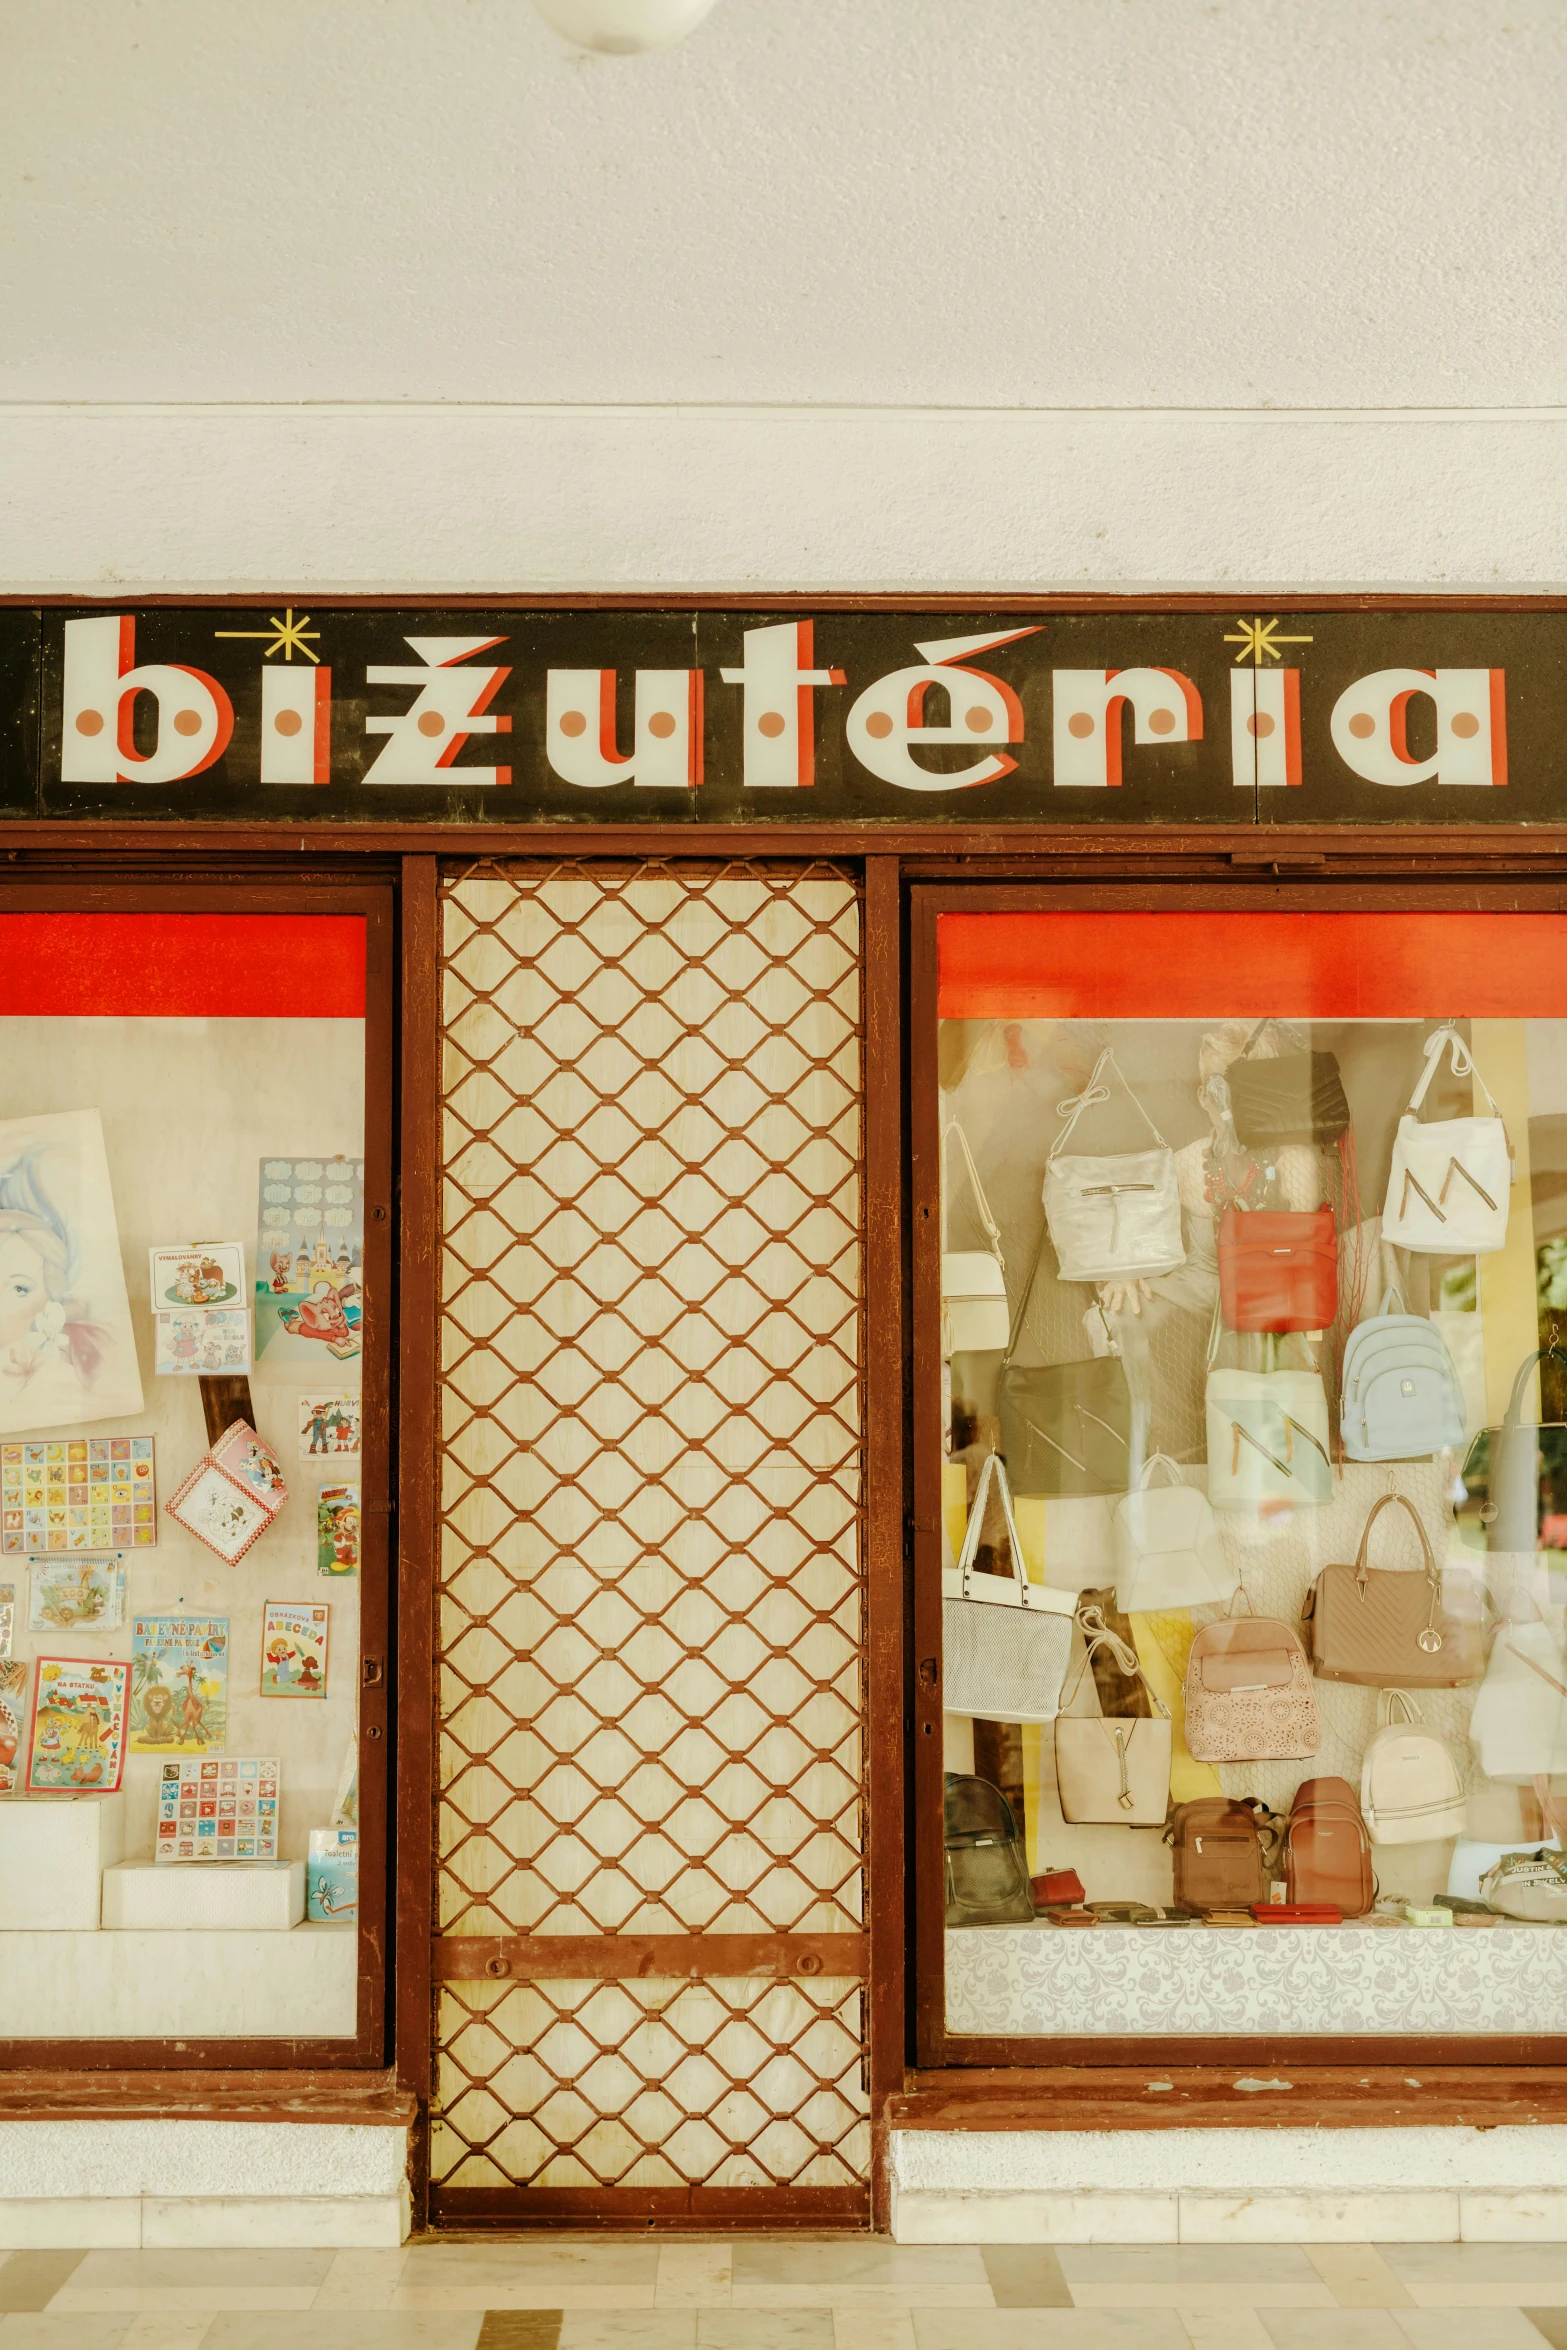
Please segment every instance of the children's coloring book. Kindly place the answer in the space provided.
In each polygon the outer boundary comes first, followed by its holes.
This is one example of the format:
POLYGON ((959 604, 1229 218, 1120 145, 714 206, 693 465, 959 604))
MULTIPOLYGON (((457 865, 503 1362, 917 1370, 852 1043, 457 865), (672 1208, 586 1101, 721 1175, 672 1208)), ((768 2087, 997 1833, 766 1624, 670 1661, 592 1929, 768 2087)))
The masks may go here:
POLYGON ((117 1558, 82 1558, 38 1560, 30 1573, 29 1632, 103 1633, 119 1628, 124 1623, 126 1596, 126 1569, 117 1558))
POLYGON ((257 1359, 322 1365, 359 1358, 362 1343, 364 1195, 363 1160, 347 1158, 279 1157, 264 1158, 260 1166, 258 1246, 255 1290, 257 1359))
POLYGON ((277 1861, 279 1764, 276 1758, 226 1757, 203 1760, 192 1758, 165 1761, 160 1776, 155 1862, 277 1861))
POLYGON ((8 1657, 0 1658, 0 1796, 14 1792, 23 1767, 22 1762, 28 1668, 26 1664, 8 1657))
POLYGON ((89 1661, 41 1656, 37 1659, 25 1792, 109 1793, 119 1788, 123 1773, 131 1666, 122 1660, 89 1661))
POLYGON ((260 1694, 264 1697, 324 1699, 327 1688, 327 1652, 330 1608, 325 1604, 266 1601, 263 1610, 260 1694))
POLYGON ((189 1616, 133 1618, 129 1749, 134 1753, 183 1753, 188 1749, 201 1756, 222 1748, 225 1742, 229 1660, 228 1620, 189 1616))
POLYGON ((0 1554, 41 1556, 77 1552, 101 1553, 149 1548, 157 1543, 155 1438, 144 1436, 25 1441, 0 1445, 0 1554))
POLYGON ((299 1458, 320 1459, 358 1455, 360 1450, 361 1400, 357 1393, 327 1394, 311 1389, 299 1395, 299 1458))

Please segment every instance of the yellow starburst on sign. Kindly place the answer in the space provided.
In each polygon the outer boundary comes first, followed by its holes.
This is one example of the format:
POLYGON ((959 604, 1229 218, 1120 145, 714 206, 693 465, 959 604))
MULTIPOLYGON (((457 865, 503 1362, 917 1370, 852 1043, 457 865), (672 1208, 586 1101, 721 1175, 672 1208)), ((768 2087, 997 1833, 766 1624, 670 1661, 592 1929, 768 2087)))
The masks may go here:
POLYGON ((1259 669, 1265 657, 1277 661, 1280 657, 1279 646, 1311 643, 1314 638, 1304 635, 1279 635, 1281 623, 1278 619, 1265 620, 1255 618, 1250 621, 1238 620, 1239 634, 1227 634, 1224 639, 1225 643, 1241 645, 1242 649, 1235 659, 1242 666, 1249 657, 1259 669))
POLYGON ((286 662, 291 662, 295 650, 313 664, 319 665, 319 657, 305 640, 319 641, 320 632, 308 629, 310 614, 301 615, 296 622, 291 606, 281 615, 270 615, 267 629, 249 630, 217 630, 214 637, 236 639, 272 639, 265 644, 263 658, 268 660, 281 651, 286 662))

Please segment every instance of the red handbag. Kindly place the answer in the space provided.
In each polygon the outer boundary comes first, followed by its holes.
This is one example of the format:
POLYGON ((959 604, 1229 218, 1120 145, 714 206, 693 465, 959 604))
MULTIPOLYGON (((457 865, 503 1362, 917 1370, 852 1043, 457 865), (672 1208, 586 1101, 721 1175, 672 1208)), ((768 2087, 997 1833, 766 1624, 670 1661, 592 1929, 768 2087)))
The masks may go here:
POLYGON ((1227 1209, 1221 1219, 1217 1243, 1223 1320, 1228 1329, 1246 1332, 1322 1331, 1332 1325, 1337 1312, 1337 1241, 1332 1209, 1327 1206, 1309 1213, 1227 1209))

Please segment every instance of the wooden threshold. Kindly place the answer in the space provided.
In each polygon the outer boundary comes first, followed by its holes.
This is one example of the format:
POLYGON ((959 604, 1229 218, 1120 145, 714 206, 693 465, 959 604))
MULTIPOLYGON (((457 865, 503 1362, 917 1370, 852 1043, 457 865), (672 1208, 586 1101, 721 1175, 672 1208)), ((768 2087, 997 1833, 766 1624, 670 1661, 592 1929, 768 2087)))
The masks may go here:
POLYGON ((284 2121, 402 2127, 416 2119, 417 2100, 398 2086, 391 2070, 329 2075, 274 2071, 129 2070, 118 2068, 67 2072, 33 2067, 0 2073, 0 2120, 28 2120, 197 2118, 230 2121, 284 2121))
POLYGON ((1286 2128, 1534 2125, 1567 2121, 1567 2066, 1436 2065, 1424 2066, 1273 2065, 1259 2062, 1253 2067, 1103 2067, 909 2072, 904 2090, 885 2101, 890 2129, 1007 2131, 1270 2127, 1286 2128))

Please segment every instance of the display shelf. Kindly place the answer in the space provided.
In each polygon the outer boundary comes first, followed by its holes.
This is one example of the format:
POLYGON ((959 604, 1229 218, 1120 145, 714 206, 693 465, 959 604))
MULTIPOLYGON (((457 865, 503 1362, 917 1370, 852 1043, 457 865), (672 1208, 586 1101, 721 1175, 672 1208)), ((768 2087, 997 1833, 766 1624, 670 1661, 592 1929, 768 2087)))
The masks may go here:
POLYGON ((124 1843, 124 1797, 119 1793, 98 1797, 10 1797, 0 1805, 0 1941, 24 1934, 94 1933, 100 1924, 100 1887, 104 1870, 120 1861, 124 1843))
POLYGON ((205 2039, 327 2038, 351 2036, 356 2025, 357 1939, 353 1928, 303 1924, 286 1933, 229 1930, 45 1932, 10 1932, 0 1935, 0 2006, 10 2035, 19 2038, 205 2039))
POLYGON ((102 1925, 105 1930, 179 1931, 190 1930, 281 1932, 297 1926, 305 1915, 305 1862, 297 1860, 279 1863, 216 1863, 160 1866, 144 1861, 121 1863, 106 1870, 103 1880, 102 1925))
POLYGON ((955 2034, 1052 2038, 1072 2035, 1285 2033, 1334 2035, 1555 2032, 1567 2029, 1567 1933, 1508 1921, 1494 1929, 1435 1931, 1350 1924, 1337 1927, 1156 1930, 1102 1926, 1088 1933, 1042 1925, 954 1930, 945 1936, 947 2029, 955 2034))

